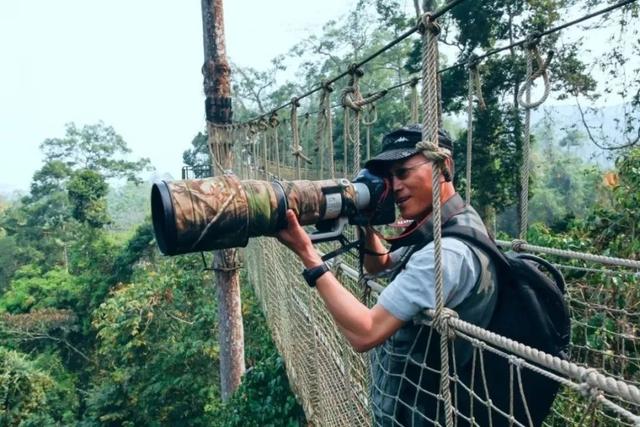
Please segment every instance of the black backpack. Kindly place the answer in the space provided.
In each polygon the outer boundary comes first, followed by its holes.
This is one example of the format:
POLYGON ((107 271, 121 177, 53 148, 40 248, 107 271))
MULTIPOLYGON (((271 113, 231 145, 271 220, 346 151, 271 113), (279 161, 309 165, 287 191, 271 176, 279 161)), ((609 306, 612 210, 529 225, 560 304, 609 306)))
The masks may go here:
MULTIPOLYGON (((493 261, 498 279, 498 298, 494 313, 486 329, 495 333, 562 359, 568 359, 568 349, 570 342, 570 319, 568 306, 564 298, 565 284, 562 274, 550 263, 536 256, 528 254, 503 254, 491 239, 469 227, 454 225, 442 229, 442 236, 457 238, 482 251, 493 261), (542 267, 551 277, 542 273, 542 267)), ((485 374, 487 379, 489 396, 486 395, 481 373, 476 365, 474 392, 483 400, 491 399, 492 403, 509 415, 512 395, 513 393, 513 412, 516 419, 524 425, 541 425, 549 412, 559 388, 558 383, 525 367, 521 367, 522 389, 521 394, 515 367, 513 371, 513 388, 508 359, 485 350, 484 355, 485 374)), ((486 406, 476 401, 474 405, 474 419, 480 426, 488 425, 491 416, 493 426, 509 424, 508 419, 494 410, 490 411, 486 406)), ((457 371, 466 384, 471 384, 471 363, 457 371)), ((468 394, 467 399, 459 395, 458 410, 469 413, 468 394)))

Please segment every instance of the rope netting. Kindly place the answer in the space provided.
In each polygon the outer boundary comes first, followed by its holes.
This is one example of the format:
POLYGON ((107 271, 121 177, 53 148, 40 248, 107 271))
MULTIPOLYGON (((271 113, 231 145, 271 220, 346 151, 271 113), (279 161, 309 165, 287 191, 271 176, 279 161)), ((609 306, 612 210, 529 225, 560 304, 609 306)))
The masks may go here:
MULTIPOLYGON (((541 252, 565 274, 572 324, 572 338, 569 361, 559 359, 495 334, 458 318, 455 312, 443 306, 442 285, 436 283, 436 307, 413 320, 419 327, 418 339, 392 347, 380 346, 362 355, 354 351, 334 323, 316 290, 307 286, 300 274, 304 266, 291 252, 274 238, 253 238, 244 252, 245 265, 279 350, 285 361, 290 383, 312 425, 332 426, 357 425, 533 425, 533 418, 523 386, 522 376, 533 373, 551 379, 562 386, 545 425, 640 425, 640 262, 530 245, 520 239, 512 242, 497 241, 500 246, 516 251, 541 252), (506 388, 508 406, 497 406, 484 365, 491 358, 503 360, 509 373, 506 388), (463 373, 457 370, 461 359, 472 369, 463 373), (428 357, 432 346, 439 348, 437 361, 428 357), (383 372, 384 384, 371 373, 383 372), (409 351, 393 351, 405 345, 409 351)), ((330 86, 338 79, 322 83, 315 113, 300 114, 302 97, 291 100, 289 117, 277 118, 277 108, 268 119, 218 127, 210 149, 215 160, 221 157, 220 144, 232 144, 236 159, 235 170, 242 179, 330 179, 340 175, 351 177, 361 166, 362 148, 370 156, 370 129, 375 105, 385 95, 362 97, 358 85, 362 75, 357 63, 339 77, 351 77, 341 94, 330 86), (333 138, 339 113, 343 115, 341 141, 333 138), (367 144, 361 144, 360 125, 367 126, 367 144), (332 95, 343 111, 332 111, 332 95)), ((437 59, 437 27, 433 21, 438 14, 425 13, 420 22, 423 33, 422 111, 424 140, 418 144, 428 158, 443 167, 436 136, 441 121, 437 59)), ((362 279, 358 272, 358 257, 347 252, 330 262, 338 281, 371 308, 385 284, 362 279)), ((544 100, 531 102, 532 82, 540 76, 548 89, 547 62, 541 60, 532 40, 527 46, 527 76, 521 101, 527 118, 524 132, 529 140, 529 113, 544 100)), ((477 58, 469 68, 468 141, 470 148, 474 97, 483 104, 477 58)), ((523 202, 520 207, 520 236, 526 236, 529 155, 525 153, 522 172, 523 202)), ((417 79, 412 79, 407 120, 417 118, 417 79)), ((327 253, 338 248, 338 242, 317 244, 318 251, 327 253)), ((473 191, 467 178, 467 203, 473 191)), ((439 224, 434 225, 437 246, 440 233, 439 224)), ((357 234, 353 228, 346 231, 351 240, 357 234)))

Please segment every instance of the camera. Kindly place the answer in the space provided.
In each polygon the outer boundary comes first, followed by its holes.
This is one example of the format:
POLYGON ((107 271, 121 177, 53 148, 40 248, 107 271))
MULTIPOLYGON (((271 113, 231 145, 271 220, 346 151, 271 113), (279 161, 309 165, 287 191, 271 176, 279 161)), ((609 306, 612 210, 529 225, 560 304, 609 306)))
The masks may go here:
POLYGON ((395 219, 395 210, 393 196, 387 180, 363 168, 352 181, 341 179, 312 181, 308 180, 282 181, 241 180, 231 173, 212 178, 176 181, 161 181, 153 184, 151 192, 151 208, 154 233, 161 252, 167 256, 195 252, 246 246, 250 237, 260 236, 275 236, 278 231, 287 227, 286 211, 291 208, 296 214, 301 225, 315 225, 317 230, 309 235, 314 243, 341 238, 345 225, 379 225, 392 223, 395 219))

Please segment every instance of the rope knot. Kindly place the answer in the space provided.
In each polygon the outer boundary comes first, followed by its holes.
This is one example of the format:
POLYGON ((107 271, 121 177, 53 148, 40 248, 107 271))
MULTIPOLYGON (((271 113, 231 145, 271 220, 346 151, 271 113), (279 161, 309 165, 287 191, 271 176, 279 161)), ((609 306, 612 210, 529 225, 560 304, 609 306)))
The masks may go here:
POLYGON ((424 34, 426 30, 430 31, 434 36, 438 36, 441 32, 441 28, 439 24, 431 17, 433 16, 431 12, 425 12, 420 18, 419 26, 420 25, 419 31, 424 34))
POLYGON ((524 251, 523 246, 527 244, 528 243, 524 240, 520 239, 514 239, 511 243, 511 247, 513 251, 517 252, 521 252, 524 251))
POLYGON ((540 106, 547 98, 550 92, 550 85, 548 71, 548 67, 555 53, 551 49, 547 53, 547 59, 543 59, 538 49, 538 45, 540 41, 540 34, 530 36, 525 46, 528 51, 527 62, 527 75, 522 85, 519 89, 518 102, 523 108, 530 109, 540 106), (532 102, 530 99, 533 82, 541 76, 543 80, 544 92, 539 100, 532 102), (533 62, 535 61, 537 65, 537 70, 533 72, 533 62), (522 98, 526 94, 526 99, 522 98))
POLYGON ((364 75, 364 71, 360 68, 359 68, 358 64, 354 63, 353 63, 349 65, 348 69, 348 73, 357 78, 359 78, 363 76, 364 75))
POLYGON ((416 87, 419 82, 420 78, 416 76, 411 79, 409 84, 410 84, 411 87, 416 87))
POLYGON ((280 122, 278 118, 277 113, 274 113, 270 116, 269 121, 269 125, 273 128, 274 128, 278 126, 280 122))
POLYGON ((451 153, 448 149, 438 146, 438 144, 427 140, 422 140, 416 144, 416 150, 420 151, 427 159, 434 162, 438 162, 439 164, 443 164, 446 159, 451 157, 451 153))
POLYGON ((453 318, 460 318, 457 312, 447 307, 443 307, 439 314, 437 312, 433 321, 433 325, 436 330, 442 335, 446 335, 450 339, 455 338, 455 332, 451 327, 450 329, 449 320, 453 318))
POLYGON ((329 93, 333 92, 334 90, 332 83, 326 80, 323 80, 321 84, 321 86, 323 89, 325 91, 329 93))
POLYGON ((257 124, 257 128, 259 131, 263 131, 267 130, 269 126, 269 122, 268 121, 265 117, 261 117, 258 122, 257 124))

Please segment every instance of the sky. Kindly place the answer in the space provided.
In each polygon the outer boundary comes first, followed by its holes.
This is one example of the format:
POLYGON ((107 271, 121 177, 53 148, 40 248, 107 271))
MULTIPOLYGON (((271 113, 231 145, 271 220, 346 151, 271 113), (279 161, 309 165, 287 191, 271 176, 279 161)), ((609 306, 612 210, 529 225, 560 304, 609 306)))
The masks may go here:
MULTIPOLYGON (((58 0, 0 1, 0 192, 27 191, 33 174, 43 164, 39 146, 46 138, 64 137, 65 123, 92 124, 101 120, 122 135, 132 150, 132 157, 149 157, 157 172, 179 177, 182 154, 198 131, 204 130, 204 101, 201 70, 203 59, 201 1, 138 0, 134 1, 58 0)), ((324 23, 345 13, 355 3, 350 0, 328 0, 304 3, 294 0, 226 0, 225 5, 225 26, 227 49, 230 60, 242 66, 266 68, 271 58, 288 50, 298 39, 319 31, 324 23)))
MULTIPOLYGON (((0 194, 18 190, 27 191, 33 174, 43 164, 39 146, 47 138, 63 137, 66 123, 73 122, 80 126, 101 121, 113 127, 125 140, 133 151, 131 158, 149 157, 158 174, 178 177, 182 164, 182 154, 196 134, 204 129, 204 101, 201 70, 203 59, 201 5, 200 1, 136 0, 56 0, 7 1, 0 2, 0 194)), ((225 0, 225 31, 229 59, 239 65, 265 69, 274 56, 284 53, 300 39, 320 31, 323 24, 344 14, 354 5, 355 0, 325 0, 321 2, 302 2, 294 0, 225 0)), ((592 55, 607 48, 606 37, 591 35, 588 47, 598 47, 592 55)), ((413 2, 404 0, 404 7, 411 9, 413 2)), ((562 32, 562 37, 571 37, 572 32, 562 32)))

